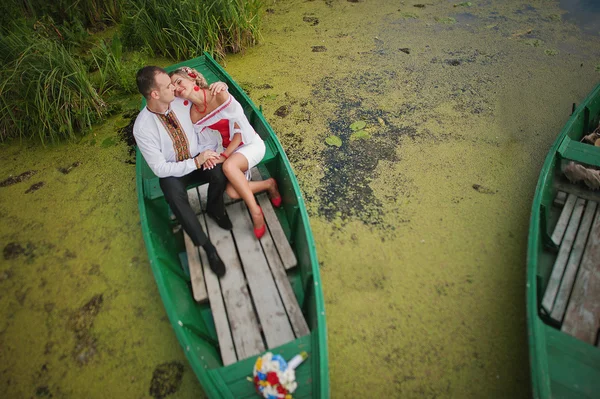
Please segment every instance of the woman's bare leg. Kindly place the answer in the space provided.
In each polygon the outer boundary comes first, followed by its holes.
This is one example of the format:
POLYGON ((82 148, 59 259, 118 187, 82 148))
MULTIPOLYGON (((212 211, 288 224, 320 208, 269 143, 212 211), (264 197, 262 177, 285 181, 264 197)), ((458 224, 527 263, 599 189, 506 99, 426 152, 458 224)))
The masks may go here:
MULTIPOLYGON (((238 195, 238 196, 231 198, 242 198, 246 204, 252 217, 254 228, 259 230, 264 224, 264 218, 261 210, 255 199, 254 194, 244 172, 248 169, 248 161, 244 155, 237 153, 233 153, 223 164, 223 171, 230 184, 238 195)), ((254 182, 258 184, 262 182, 254 182)), ((228 190, 228 194, 230 194, 230 190, 228 190)), ((256 189, 256 185, 253 185, 256 189)))
MULTIPOLYGON (((270 198, 276 198, 280 196, 275 179, 270 178, 265 180, 259 181, 249 181, 248 183, 250 187, 251 193, 255 194, 266 191, 268 191, 270 198)), ((240 199, 241 197, 232 185, 228 182, 226 189, 226 191, 230 198, 235 199, 240 199)))

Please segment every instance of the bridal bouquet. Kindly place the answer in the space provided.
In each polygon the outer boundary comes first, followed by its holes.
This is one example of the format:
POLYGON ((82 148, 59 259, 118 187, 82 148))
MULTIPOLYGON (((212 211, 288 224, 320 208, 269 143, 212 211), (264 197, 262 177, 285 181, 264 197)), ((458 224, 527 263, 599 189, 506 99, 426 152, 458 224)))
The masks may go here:
POLYGON ((295 370, 308 356, 307 352, 302 352, 287 362, 279 355, 274 355, 269 351, 256 360, 253 371, 253 380, 257 393, 262 397, 268 399, 292 399, 292 393, 296 390, 297 386, 295 379, 295 370))

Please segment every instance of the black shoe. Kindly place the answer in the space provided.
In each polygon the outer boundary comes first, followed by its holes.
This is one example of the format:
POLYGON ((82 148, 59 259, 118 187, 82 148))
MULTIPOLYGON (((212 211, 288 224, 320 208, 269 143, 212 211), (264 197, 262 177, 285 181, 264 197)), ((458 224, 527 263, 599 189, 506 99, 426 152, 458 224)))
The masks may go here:
POLYGON ((218 216, 215 213, 207 211, 207 215, 211 217, 217 224, 217 225, 223 229, 227 230, 231 230, 232 228, 232 224, 227 214, 224 211, 222 215, 218 216))
POLYGON ((212 252, 207 252, 207 256, 209 264, 210 267, 213 272, 220 278, 224 276, 226 272, 226 270, 225 266, 220 257, 216 251, 210 251, 212 252))

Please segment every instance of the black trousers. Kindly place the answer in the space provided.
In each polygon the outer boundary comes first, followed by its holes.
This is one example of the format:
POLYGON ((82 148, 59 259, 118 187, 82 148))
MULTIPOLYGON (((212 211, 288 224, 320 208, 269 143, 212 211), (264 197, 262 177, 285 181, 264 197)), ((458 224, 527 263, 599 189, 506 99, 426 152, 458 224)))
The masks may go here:
POLYGON ((209 183, 206 211, 218 215, 222 215, 225 211, 223 195, 227 184, 227 180, 222 170, 222 164, 218 164, 213 169, 207 170, 198 169, 190 174, 180 177, 168 177, 159 179, 160 186, 168 203, 184 230, 190 237, 196 246, 201 246, 208 242, 208 238, 190 205, 187 194, 187 186, 191 184, 207 182, 209 183))

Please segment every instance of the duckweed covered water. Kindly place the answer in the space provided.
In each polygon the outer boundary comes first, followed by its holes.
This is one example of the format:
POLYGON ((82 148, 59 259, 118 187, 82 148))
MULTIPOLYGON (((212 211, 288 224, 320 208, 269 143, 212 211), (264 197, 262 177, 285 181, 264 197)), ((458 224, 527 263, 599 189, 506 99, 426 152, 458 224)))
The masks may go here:
MULTIPOLYGON (((471 6, 454 7, 456 1, 411 2, 323 0, 311 1, 290 0, 269 5, 261 45, 227 59, 226 69, 263 109, 289 156, 306 199, 321 263, 327 313, 332 398, 530 397, 525 317, 525 256, 529 209, 539 171, 548 148, 569 116, 572 102, 579 102, 600 80, 600 43, 564 17, 557 1, 472 2, 471 6), (365 138, 352 140, 354 122, 365 121, 365 138), (326 139, 333 135, 340 138, 342 146, 327 146, 326 139)), ((117 131, 130 121, 118 116, 78 143, 42 147, 18 143, 1 146, 0 180, 23 176, 0 188, 0 247, 0 390, 8 397, 101 398, 202 397, 201 390, 168 323, 148 263, 140 229, 131 156, 117 131)))

